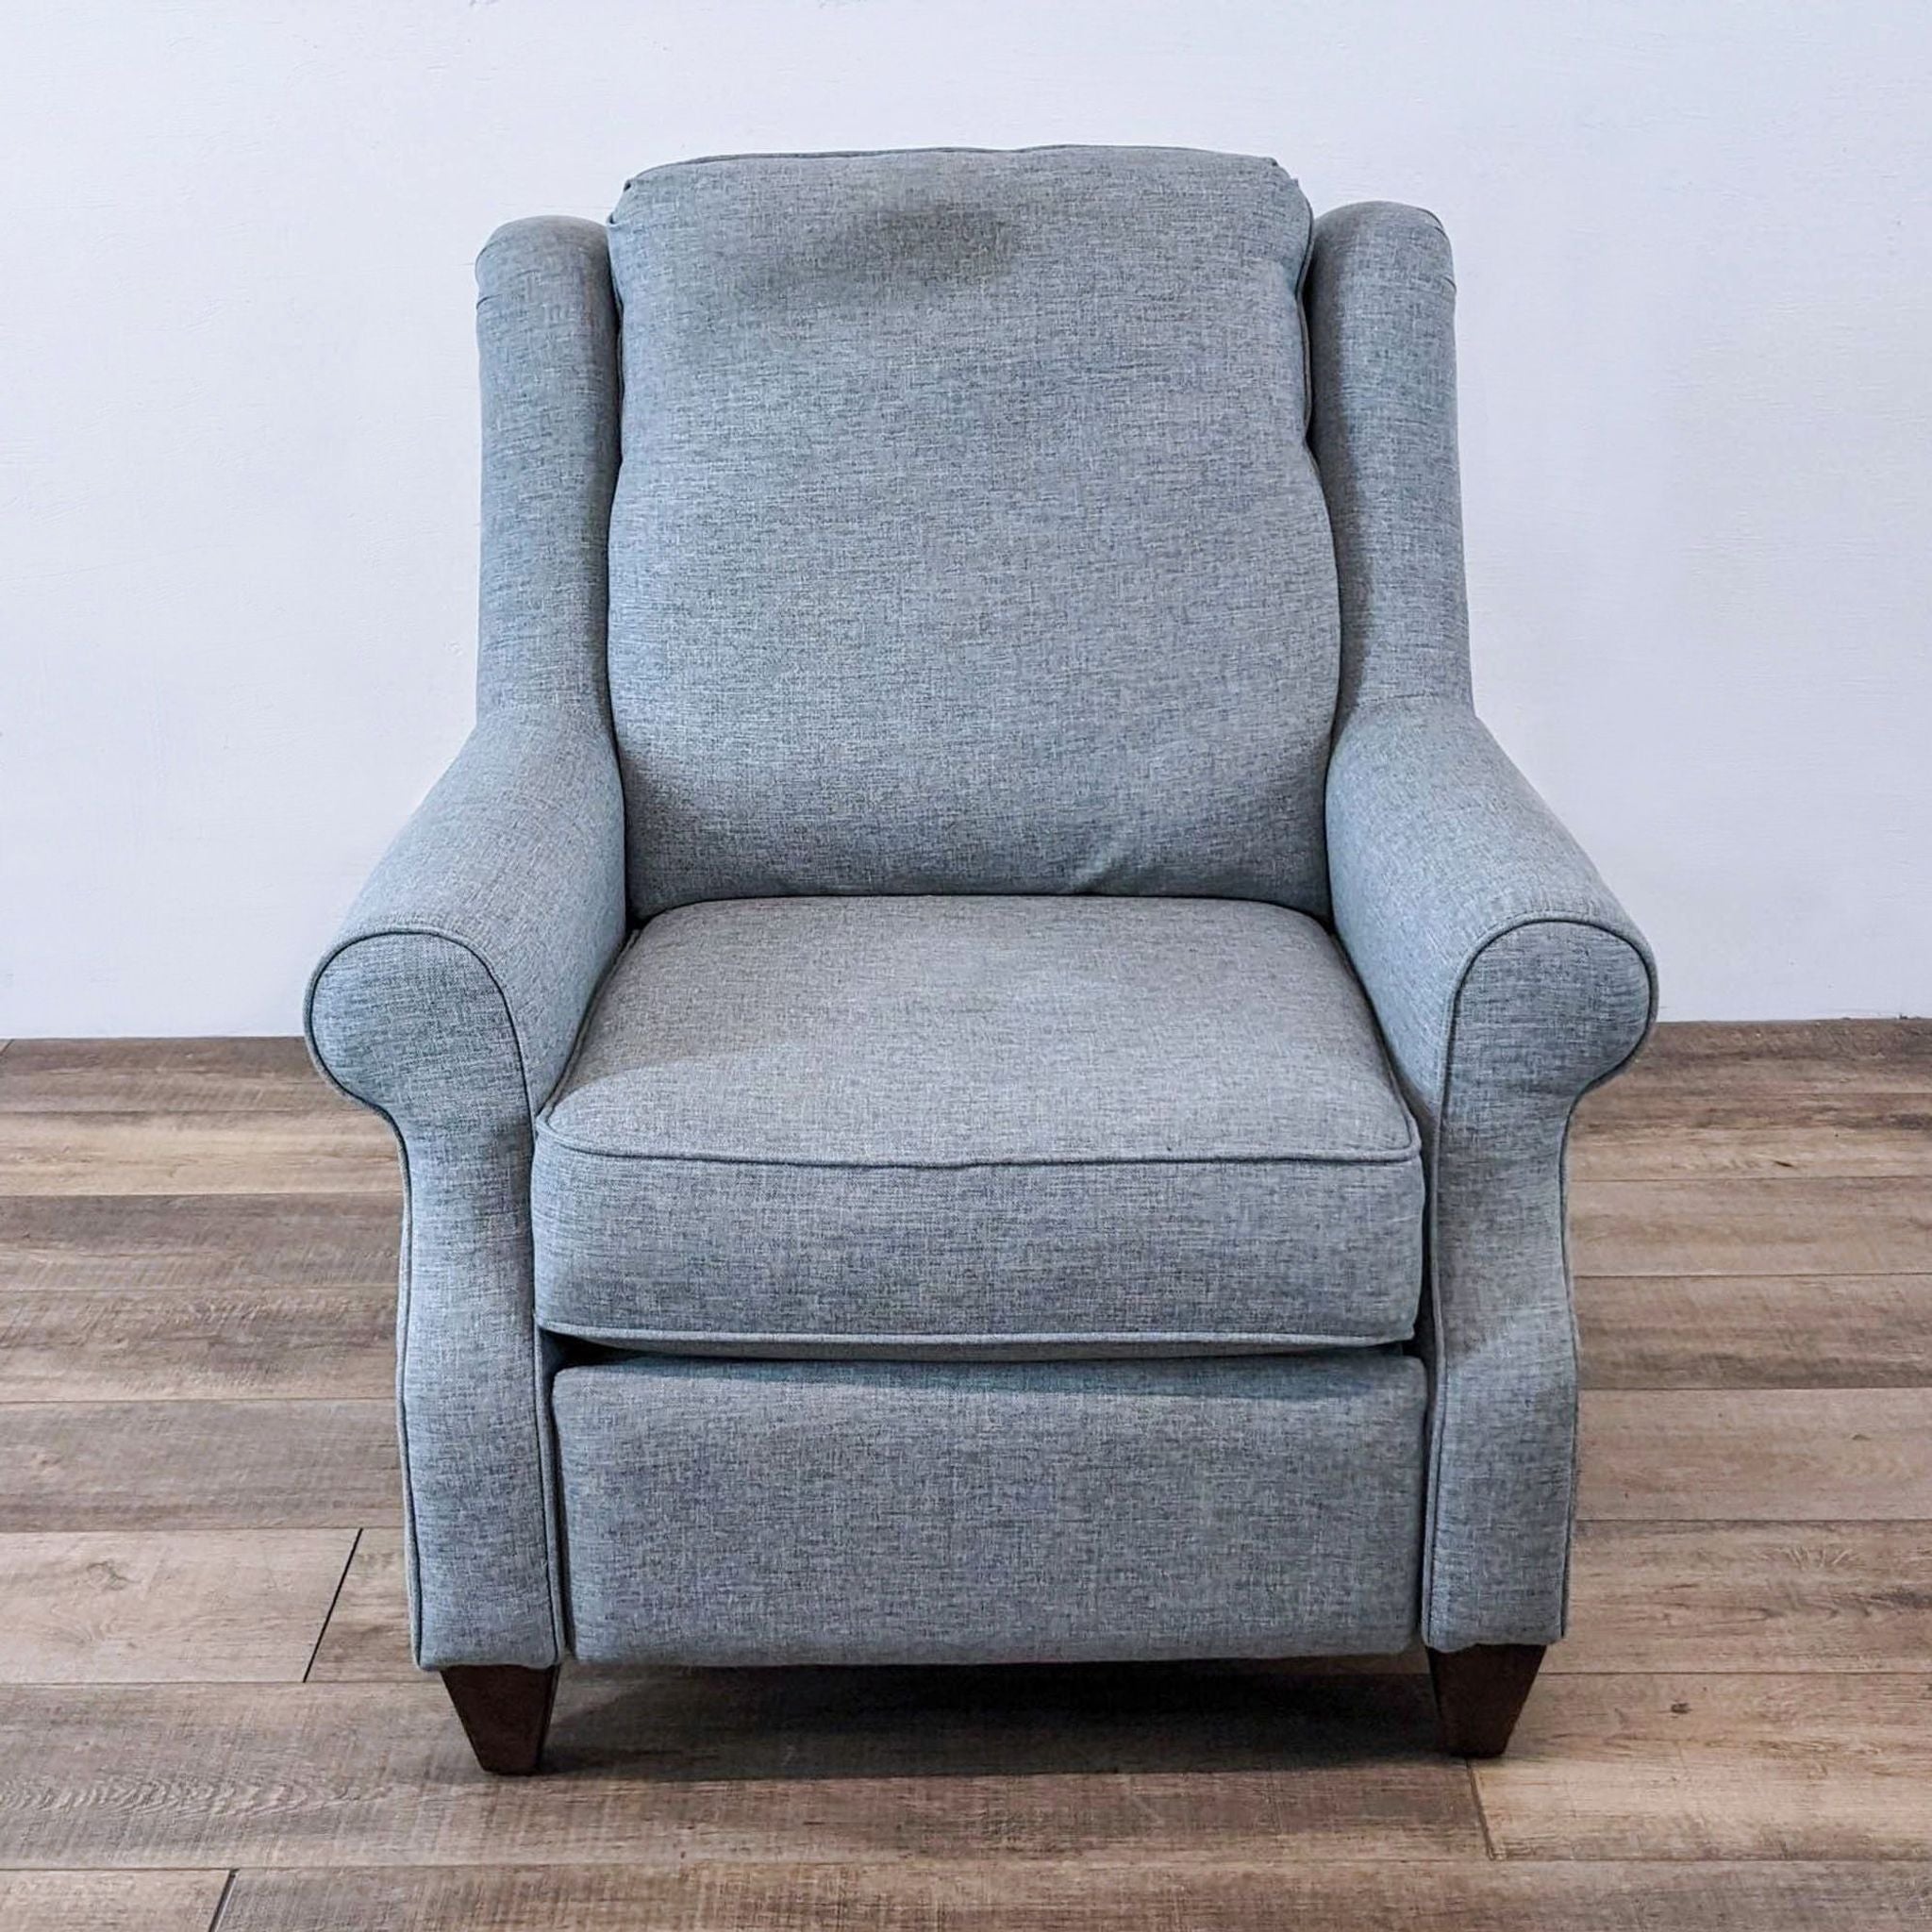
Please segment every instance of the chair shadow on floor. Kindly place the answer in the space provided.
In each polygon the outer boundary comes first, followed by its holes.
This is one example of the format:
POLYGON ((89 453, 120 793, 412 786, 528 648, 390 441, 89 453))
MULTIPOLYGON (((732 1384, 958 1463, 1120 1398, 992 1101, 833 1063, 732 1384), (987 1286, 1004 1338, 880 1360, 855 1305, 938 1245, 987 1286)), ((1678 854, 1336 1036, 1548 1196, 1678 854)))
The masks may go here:
POLYGON ((566 1671, 544 1757, 551 1775, 620 1770, 638 1778, 686 1781, 1248 1773, 1418 1760, 1440 1763, 1428 1679, 1403 1657, 1340 1666, 1329 1660, 1268 1662, 608 1671, 566 1671))

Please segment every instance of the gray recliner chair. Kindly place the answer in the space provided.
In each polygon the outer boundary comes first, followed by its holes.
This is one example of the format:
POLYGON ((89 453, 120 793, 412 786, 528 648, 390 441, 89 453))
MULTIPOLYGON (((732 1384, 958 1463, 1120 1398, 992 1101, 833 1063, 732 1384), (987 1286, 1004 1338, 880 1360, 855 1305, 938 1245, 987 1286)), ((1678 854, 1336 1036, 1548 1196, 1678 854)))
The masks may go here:
POLYGON ((542 219, 503 228, 478 261, 485 461, 477 727, 375 873, 310 984, 307 1027, 324 1073, 394 1126, 407 1173, 399 1386, 413 1636, 491 1770, 536 1768, 560 1660, 747 1664, 1188 1658, 1429 1650, 1449 1748, 1502 1750, 1545 1645, 1562 1634, 1575 1471, 1576 1352, 1565 1251, 1564 1139, 1574 1103, 1640 1046, 1655 1004, 1651 958, 1631 920, 1472 712, 1457 469, 1449 245, 1432 216, 1389 204, 1311 213, 1274 162, 1185 150, 1057 148, 712 158, 634 178, 608 226, 542 219))

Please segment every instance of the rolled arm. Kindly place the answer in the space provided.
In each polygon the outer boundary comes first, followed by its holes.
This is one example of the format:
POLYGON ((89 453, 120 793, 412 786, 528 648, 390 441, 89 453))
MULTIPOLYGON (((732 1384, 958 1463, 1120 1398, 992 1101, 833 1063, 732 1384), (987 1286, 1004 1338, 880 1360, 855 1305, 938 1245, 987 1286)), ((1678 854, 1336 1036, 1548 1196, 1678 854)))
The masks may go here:
POLYGON ((418 1662, 550 1664, 560 1653, 559 1568, 548 1475, 550 1449, 542 1395, 546 1366, 533 1311, 529 1207, 533 1115, 564 1068, 587 1007, 625 930, 622 789, 608 735, 592 720, 505 708, 488 715, 381 862, 309 984, 306 1029, 319 1066, 340 1088, 385 1115, 400 1140, 407 1187, 398 1327, 398 1394, 412 1632, 418 1662))
POLYGON ((1566 1248, 1563 1163, 1569 1121, 1580 1096, 1622 1067, 1640 1047, 1655 1013, 1655 968, 1642 937, 1582 853, 1465 704, 1447 696, 1367 706, 1353 714, 1335 746, 1327 794, 1336 924, 1372 1002, 1424 1138, 1430 1185, 1429 1276, 1420 1329, 1432 1371, 1432 1446, 1423 1622, 1432 1647, 1552 1641, 1563 1632, 1575 1469, 1576 1351, 1566 1248))
MULTIPOLYGON (((1337 742, 1330 768, 1327 808, 1335 920, 1407 1088, 1430 1111, 1440 1111, 1449 1087, 1457 1015, 1466 991, 1481 993, 1516 952, 1529 946, 1571 970, 1498 988, 1513 1001, 1522 1054, 1510 1075, 1575 1097, 1620 1067, 1640 1046, 1651 1021, 1655 974, 1643 937, 1574 841, 1469 708, 1445 697, 1376 707, 1356 713, 1337 742), (1607 1000, 1577 1011, 1578 991, 1598 991, 1607 1000), (1510 948, 1504 941, 1531 928, 1548 928, 1510 948)), ((1464 1063, 1478 1042, 1462 1041, 1464 1063)))
POLYGON ((1457 440, 1454 262, 1441 223, 1422 208, 1368 202, 1329 211, 1317 225, 1305 292, 1315 388, 1310 433, 1334 529, 1342 620, 1342 669, 1327 805, 1333 913, 1423 1128, 1429 1176, 1428 1274, 1418 1332, 1432 1370, 1431 1445, 1423 1612, 1424 1639, 1435 1649, 1553 1641, 1563 1628, 1574 1478, 1576 1354, 1564 1241, 1563 1146, 1575 1100, 1637 1050, 1655 1003, 1651 959, 1639 933, 1575 845, 1476 720, 1472 708, 1457 440))
POLYGON ((563 1072, 596 987, 626 927, 624 802, 608 716, 606 669, 608 514, 618 469, 618 323, 603 228, 590 222, 544 216, 499 228, 477 259, 482 520, 476 731, 379 865, 310 983, 305 1021, 312 1051, 329 1079, 387 1117, 401 1141, 407 1188, 398 1328, 398 1400, 412 1634, 420 1664, 551 1664, 561 1648, 560 1571, 550 1470, 546 1344, 534 1324, 529 1187, 534 1116, 563 1072))
POLYGON ((625 925, 623 797, 610 739, 597 726, 532 712, 500 711, 487 716, 381 860, 311 980, 306 1008, 308 1037, 322 1072, 345 1092, 392 1117, 401 1131, 431 1132, 458 1111, 467 1131, 478 1108, 527 1123, 562 1073, 591 994, 622 941, 625 925))

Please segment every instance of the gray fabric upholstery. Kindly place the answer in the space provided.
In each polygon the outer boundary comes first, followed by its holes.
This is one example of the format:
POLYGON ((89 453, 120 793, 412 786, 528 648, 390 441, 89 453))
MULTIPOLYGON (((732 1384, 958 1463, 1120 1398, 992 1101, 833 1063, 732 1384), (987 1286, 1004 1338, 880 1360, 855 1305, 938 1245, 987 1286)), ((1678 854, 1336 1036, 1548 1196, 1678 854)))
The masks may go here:
POLYGON ((555 1384, 575 1654, 597 1662, 774 1663, 962 1662, 1375 1653, 1401 1650, 1415 1635, 1424 1395, 1420 1363, 1391 1353, 1264 1361, 1075 1364, 724 1364, 646 1360, 563 1372, 555 1384))
POLYGON ((1306 441, 1305 348, 1296 289, 1310 229, 1307 202, 1272 161, 1174 150, 1050 149, 727 158, 656 169, 631 181, 611 220, 611 259, 624 308, 624 461, 611 530, 610 691, 630 811, 630 891, 639 917, 693 900, 795 892, 1100 891, 1248 897, 1324 911, 1321 793, 1337 681, 1337 616, 1330 533, 1306 441))
POLYGON ((553 1661, 560 1642, 541 1356, 532 1306, 529 1184, 533 1113, 562 1071, 597 982, 623 941, 623 796, 602 694, 602 534, 615 466, 614 318, 601 231, 585 223, 528 222, 499 232, 478 261, 484 404, 483 640, 477 730, 381 862, 310 984, 305 1020, 314 1056, 331 1080, 387 1117, 402 1142, 408 1194, 399 1326, 399 1400, 415 1649, 423 1664, 553 1661))
POLYGON ((1420 1292, 1423 1186, 1415 1126, 1395 1089, 1360 991, 1330 938, 1306 915, 1249 902, 978 896, 820 898, 710 903, 665 914, 646 926, 607 982, 570 1074, 541 1122, 534 1177, 539 1319, 549 1328, 595 1339, 728 1351, 752 1346, 1054 1352, 1379 1343, 1411 1334, 1420 1292))
POLYGON ((1638 1050, 1655 1011, 1654 968, 1640 933, 1574 844, 1472 712, 1454 410, 1453 272, 1441 225, 1415 209, 1373 204, 1339 210, 1319 222, 1308 290, 1316 404, 1312 433, 1336 531, 1343 617, 1343 700, 1326 798, 1336 926, 1365 986, 1424 1135, 1429 1171, 1431 1278, 1423 1337, 1433 1374, 1430 1507, 1424 1575, 1423 1634, 1434 1648, 1554 1641, 1563 1630, 1574 1480, 1576 1355, 1564 1236, 1562 1147, 1575 1101, 1638 1050))
POLYGON ((1306 290, 1313 394, 1310 433, 1333 531, 1343 633, 1339 726, 1363 703, 1419 696, 1469 700, 1471 685, 1457 434, 1453 266, 1446 236, 1432 213, 1397 205, 1372 203, 1334 209, 1317 223, 1306 290))
POLYGON ((477 706, 483 715, 508 706, 533 706, 597 725, 608 740, 608 559, 610 506, 619 459, 618 321, 605 232, 583 220, 538 219, 509 223, 490 239, 476 263, 483 458, 477 706))
POLYGON ((477 730, 379 867, 309 987, 308 1037, 324 1072, 396 1127, 408 1178, 399 1387, 417 1658, 425 1664, 551 1662, 572 1614, 586 1655, 695 1658, 1153 1656, 1254 1651, 1548 1641, 1561 1631, 1574 1470, 1575 1348, 1563 1239, 1563 1141, 1575 1099, 1636 1050, 1655 1003, 1641 936, 1472 712, 1457 472, 1451 262, 1432 217, 1373 204, 1319 222, 1271 163, 1169 152, 1064 150, 710 161, 640 176, 610 229, 546 220, 503 229, 479 259, 484 541, 477 730), (901 1347, 1042 1354, 1376 1342, 1415 1330, 1424 1366, 1393 1350, 1193 1362, 635 1362, 563 1372, 558 1324, 805 1354, 901 1347), (634 910, 673 908, 627 951, 584 1027, 634 910))

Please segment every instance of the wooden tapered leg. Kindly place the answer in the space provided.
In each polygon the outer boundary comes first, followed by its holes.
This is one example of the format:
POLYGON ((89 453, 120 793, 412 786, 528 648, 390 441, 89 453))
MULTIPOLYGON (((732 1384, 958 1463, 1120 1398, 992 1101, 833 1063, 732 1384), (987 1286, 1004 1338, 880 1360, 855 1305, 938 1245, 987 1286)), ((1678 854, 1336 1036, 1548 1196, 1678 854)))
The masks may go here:
POLYGON ((441 1675, 479 1765, 488 1772, 508 1775, 530 1774, 539 1770, 559 1674, 558 1666, 541 1669, 513 1666, 457 1666, 442 1669, 441 1675))
POLYGON ((1427 1651, 1442 1746, 1450 1754, 1471 1757, 1496 1757, 1505 1752, 1544 1656, 1544 1645, 1480 1645, 1455 1652, 1427 1651))

